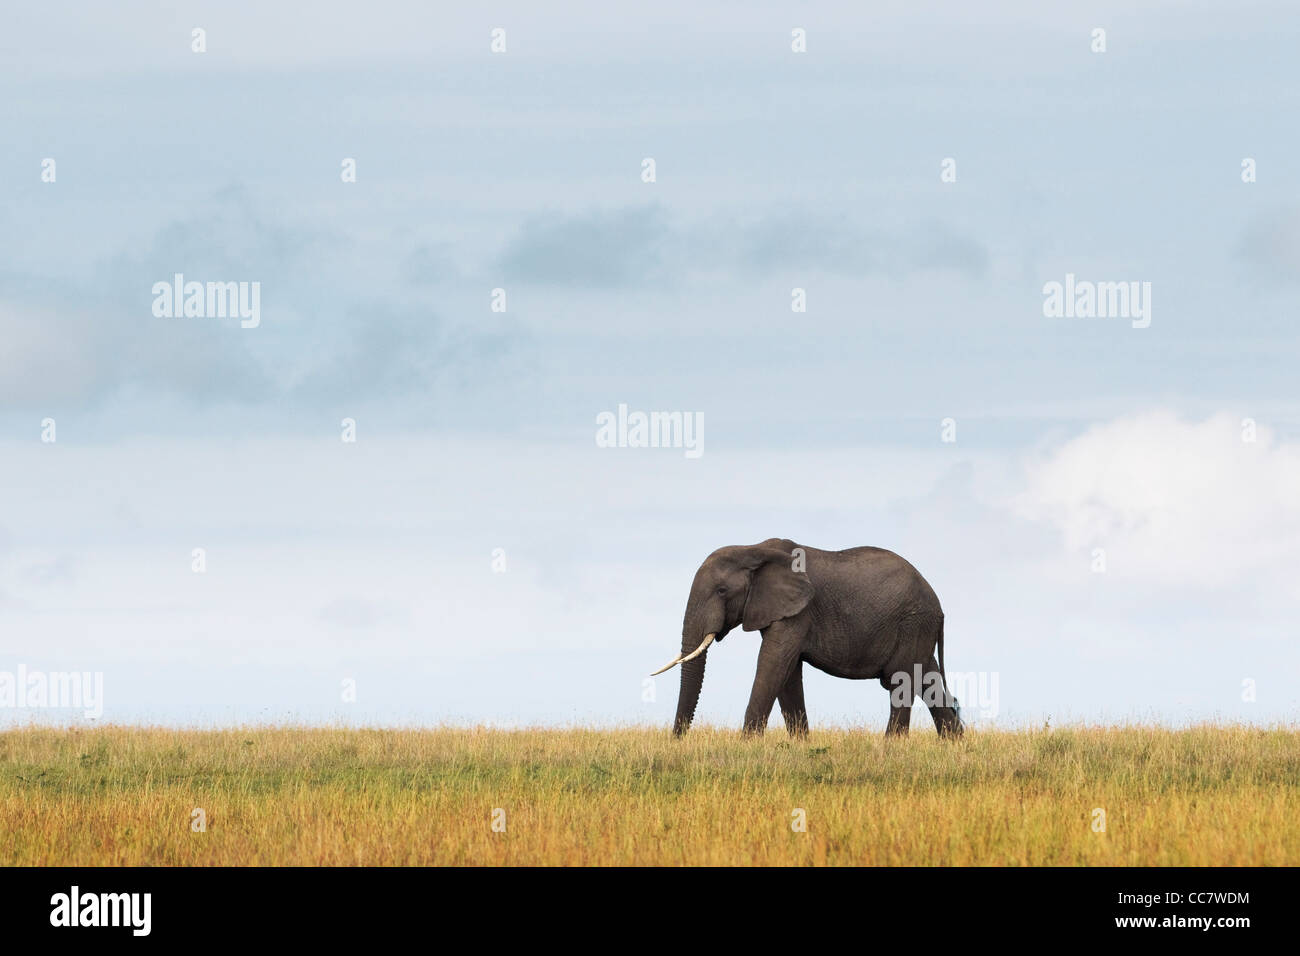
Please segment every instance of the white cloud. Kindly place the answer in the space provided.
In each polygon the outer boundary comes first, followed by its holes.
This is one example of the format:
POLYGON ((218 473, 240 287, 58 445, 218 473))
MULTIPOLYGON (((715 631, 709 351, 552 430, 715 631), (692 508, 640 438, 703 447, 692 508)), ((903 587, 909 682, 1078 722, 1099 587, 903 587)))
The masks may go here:
POLYGON ((1110 572, 1184 587, 1294 586, 1295 570, 1300 559, 1300 445, 1281 442, 1267 426, 1259 425, 1255 442, 1243 441, 1243 417, 1222 412, 1201 422, 1186 421, 1167 411, 1116 420, 1093 428, 1029 463, 1024 490, 1014 498, 1014 507, 1020 514, 1056 525, 1070 553, 1105 548, 1110 572))

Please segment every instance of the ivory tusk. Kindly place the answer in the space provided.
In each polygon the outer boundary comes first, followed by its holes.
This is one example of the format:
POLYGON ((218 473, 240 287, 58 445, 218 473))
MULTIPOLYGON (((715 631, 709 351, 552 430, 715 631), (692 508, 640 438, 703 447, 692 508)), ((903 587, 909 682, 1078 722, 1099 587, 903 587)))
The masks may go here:
POLYGON ((704 652, 714 640, 716 635, 713 633, 709 633, 699 647, 689 655, 681 659, 681 663, 687 662, 695 658, 704 652))
POLYGON ((678 665, 682 661, 680 656, 667 665, 652 673, 650 676, 656 676, 678 665))
POLYGON ((650 676, 656 676, 680 664, 690 661, 704 652, 714 640, 716 633, 709 633, 697 649, 688 655, 680 656, 662 668, 652 673, 650 676))

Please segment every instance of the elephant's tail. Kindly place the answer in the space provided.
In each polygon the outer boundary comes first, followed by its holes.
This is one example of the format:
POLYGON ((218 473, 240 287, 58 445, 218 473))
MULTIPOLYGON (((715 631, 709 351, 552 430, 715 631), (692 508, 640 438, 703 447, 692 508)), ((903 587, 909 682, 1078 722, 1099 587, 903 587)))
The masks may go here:
POLYGON ((955 695, 951 693, 947 680, 944 662, 944 619, 941 614, 938 628, 937 647, 939 668, 945 695, 950 699, 960 726, 961 720, 961 711, 959 702, 955 695))

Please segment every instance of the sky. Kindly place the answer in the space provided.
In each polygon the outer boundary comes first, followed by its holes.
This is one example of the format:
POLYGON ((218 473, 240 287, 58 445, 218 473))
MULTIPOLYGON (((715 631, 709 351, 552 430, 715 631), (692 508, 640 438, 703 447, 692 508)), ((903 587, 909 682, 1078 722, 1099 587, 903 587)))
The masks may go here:
MULTIPOLYGON (((312 4, 126 2, 101 9, 56 1, 6 10, 0 63, 0 723, 85 721, 84 709, 3 705, 3 673, 101 673, 100 721, 203 725, 279 721, 374 724, 671 724, 678 678, 646 676, 677 653, 691 576, 714 548, 780 537, 827 550, 874 544, 903 554, 933 584, 946 612, 946 670, 987 693, 962 697, 966 719, 981 726, 1128 721, 1294 721, 1300 706, 1300 408, 1294 371, 1300 339, 1299 11, 1285 3, 709 4, 312 4), (620 407, 691 414, 703 423, 701 450, 598 446, 597 418, 620 407), (154 285, 185 280, 258 284, 259 319, 156 314, 154 285), (1146 319, 1046 315, 1044 285, 1068 279, 1145 288, 1146 319)), ((739 727, 761 638, 737 633, 711 654, 697 720, 739 727)), ((804 669, 811 722, 884 730, 886 691, 804 669)))

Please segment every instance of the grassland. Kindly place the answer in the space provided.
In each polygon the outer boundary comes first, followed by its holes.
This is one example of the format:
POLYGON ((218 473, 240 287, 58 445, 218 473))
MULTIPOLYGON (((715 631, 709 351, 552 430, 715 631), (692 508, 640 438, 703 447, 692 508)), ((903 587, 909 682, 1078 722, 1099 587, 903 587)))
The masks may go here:
POLYGON ((1300 730, 1205 726, 1184 730, 1137 727, 970 733, 960 742, 939 741, 931 731, 895 741, 863 731, 815 730, 807 740, 791 741, 781 731, 757 740, 701 728, 676 741, 662 730, 381 730, 260 727, 213 731, 118 727, 77 730, 30 727, 0 733, 0 865, 130 865, 681 864, 1297 865, 1300 861, 1300 730), (1105 832, 1093 832, 1097 808, 1105 810, 1105 832), (195 808, 202 808, 207 830, 194 831, 195 808), (497 809, 504 812, 504 833, 492 829, 497 809), (807 831, 793 829, 802 809, 807 831))

